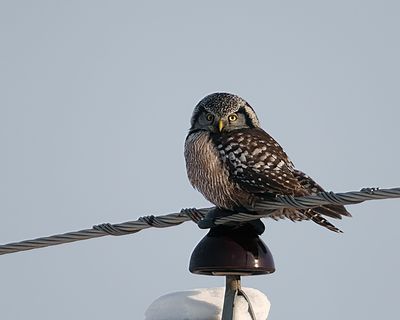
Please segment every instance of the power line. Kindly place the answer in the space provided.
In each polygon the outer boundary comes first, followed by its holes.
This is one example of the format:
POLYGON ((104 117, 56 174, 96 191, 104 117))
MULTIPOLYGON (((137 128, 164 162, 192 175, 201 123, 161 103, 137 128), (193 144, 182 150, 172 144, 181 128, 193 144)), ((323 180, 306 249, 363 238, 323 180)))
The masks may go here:
MULTIPOLYGON (((147 216, 141 217, 137 220, 116 224, 105 223, 105 224, 96 225, 90 229, 86 229, 72 232, 2 245, 0 247, 0 255, 46 247, 51 246, 110 235, 116 236, 134 233, 151 227, 162 228, 175 226, 187 221, 193 221, 198 224, 213 208, 203 208, 201 209, 182 209, 180 212, 157 216, 147 216)), ((355 191, 343 193, 321 192, 316 195, 300 197, 286 196, 277 196, 274 200, 257 202, 253 209, 263 212, 261 214, 241 213, 236 213, 228 216, 216 218, 206 224, 202 223, 202 227, 210 227, 223 224, 235 222, 245 222, 260 218, 267 218, 276 210, 284 208, 291 208, 304 209, 316 207, 329 204, 339 204, 346 205, 357 204, 365 201, 374 200, 396 198, 400 198, 400 188, 383 189, 373 188, 366 188, 359 191, 355 191)))

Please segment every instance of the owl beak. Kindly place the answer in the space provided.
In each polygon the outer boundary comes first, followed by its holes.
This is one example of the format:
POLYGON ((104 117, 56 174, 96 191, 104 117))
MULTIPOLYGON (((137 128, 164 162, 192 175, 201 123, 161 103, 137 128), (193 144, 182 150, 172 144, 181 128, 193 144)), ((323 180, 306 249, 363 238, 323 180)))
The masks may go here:
POLYGON ((224 123, 222 119, 219 119, 218 124, 218 128, 219 132, 223 132, 222 131, 224 127, 224 123))

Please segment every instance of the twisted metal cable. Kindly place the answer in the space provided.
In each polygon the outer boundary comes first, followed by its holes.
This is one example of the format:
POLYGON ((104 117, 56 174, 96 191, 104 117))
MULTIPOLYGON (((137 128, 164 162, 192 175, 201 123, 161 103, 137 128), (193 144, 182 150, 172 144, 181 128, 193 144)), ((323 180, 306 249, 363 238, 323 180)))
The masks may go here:
MULTIPOLYGON (((175 226, 187 221, 193 221, 197 223, 203 219, 212 208, 204 208, 200 209, 183 209, 178 213, 174 213, 158 216, 148 216, 140 217, 139 220, 116 224, 111 224, 107 223, 93 226, 93 228, 29 240, 1 245, 0 246, 0 255, 67 243, 110 235, 116 236, 135 233, 147 228, 153 227, 160 228, 175 226)), ((400 188, 385 189, 371 188, 366 188, 359 191, 355 191, 343 193, 323 192, 316 195, 300 197, 286 196, 278 196, 275 200, 258 202, 253 208, 258 211, 257 214, 245 213, 236 213, 228 216, 217 218, 213 221, 213 225, 218 225, 235 222, 245 222, 264 217, 268 217, 273 211, 283 208, 291 208, 304 209, 316 207, 329 204, 339 204, 346 205, 357 204, 365 201, 394 198, 400 198, 400 188)))

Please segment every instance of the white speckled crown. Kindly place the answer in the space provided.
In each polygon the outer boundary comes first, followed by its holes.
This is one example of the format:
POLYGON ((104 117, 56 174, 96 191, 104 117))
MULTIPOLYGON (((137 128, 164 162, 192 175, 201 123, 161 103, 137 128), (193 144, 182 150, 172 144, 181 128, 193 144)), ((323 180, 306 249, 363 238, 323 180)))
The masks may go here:
POLYGON ((227 93, 213 93, 203 98, 197 105, 194 110, 191 120, 191 124, 193 125, 194 121, 197 117, 198 113, 205 110, 217 116, 226 116, 232 113, 236 112, 241 108, 243 108, 252 122, 255 127, 259 127, 259 121, 253 109, 245 100, 238 96, 233 94, 227 93))

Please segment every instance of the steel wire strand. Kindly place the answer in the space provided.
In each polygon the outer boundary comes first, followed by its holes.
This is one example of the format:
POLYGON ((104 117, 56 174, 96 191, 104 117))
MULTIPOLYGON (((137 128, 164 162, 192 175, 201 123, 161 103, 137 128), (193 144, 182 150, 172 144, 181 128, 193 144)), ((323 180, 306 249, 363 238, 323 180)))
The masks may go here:
MULTIPOLYGON (((183 209, 178 213, 174 213, 158 216, 153 215, 140 217, 138 220, 115 224, 106 223, 93 226, 93 228, 29 240, 0 245, 0 255, 29 250, 94 238, 110 235, 118 236, 128 234, 135 233, 151 227, 162 228, 175 226, 187 221, 193 221, 197 224, 212 208, 208 208, 196 209, 193 208, 189 209, 183 209)), ((227 216, 215 219, 214 225, 218 225, 235 222, 239 223, 270 216, 276 209, 291 208, 305 209, 330 204, 338 204, 347 205, 356 204, 370 200, 374 200, 396 198, 400 198, 400 188, 385 189, 371 188, 366 188, 359 191, 355 191, 343 193, 323 192, 316 195, 300 197, 284 196, 277 196, 275 200, 257 202, 254 208, 258 214, 246 213, 237 213, 227 216)))

